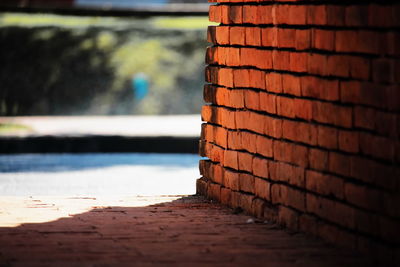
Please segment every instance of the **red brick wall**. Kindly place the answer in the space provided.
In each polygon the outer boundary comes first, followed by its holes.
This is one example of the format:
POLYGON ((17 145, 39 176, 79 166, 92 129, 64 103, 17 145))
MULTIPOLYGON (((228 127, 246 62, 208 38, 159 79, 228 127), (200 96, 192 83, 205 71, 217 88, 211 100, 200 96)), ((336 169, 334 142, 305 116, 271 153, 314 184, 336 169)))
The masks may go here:
POLYGON ((239 207, 254 215, 279 222, 289 228, 313 234, 340 245, 376 255, 389 261, 398 260, 400 252, 400 87, 400 5, 372 3, 357 1, 324 4, 327 1, 261 1, 219 0, 217 4, 210 7, 210 20, 221 24, 208 28, 208 41, 213 44, 206 51, 206 84, 204 88, 204 98, 207 103, 202 110, 203 121, 200 154, 209 159, 200 161, 201 178, 197 184, 198 192, 233 207, 239 207))

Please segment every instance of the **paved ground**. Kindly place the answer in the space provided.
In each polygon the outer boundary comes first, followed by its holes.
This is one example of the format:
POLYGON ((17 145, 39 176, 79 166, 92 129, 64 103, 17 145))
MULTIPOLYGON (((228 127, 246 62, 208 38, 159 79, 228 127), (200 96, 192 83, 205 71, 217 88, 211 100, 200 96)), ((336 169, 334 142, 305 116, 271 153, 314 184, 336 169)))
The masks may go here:
POLYGON ((0 124, 5 123, 20 124, 28 127, 31 130, 7 132, 1 133, 0 135, 7 136, 41 136, 45 135, 60 136, 74 136, 97 135, 108 136, 106 135, 129 136, 163 136, 186 137, 200 137, 201 121, 200 115, 166 115, 164 116, 43 116, 11 117, 0 117, 0 124))
POLYGON ((0 266, 7 266, 308 266, 369 266, 366 262, 348 252, 330 247, 319 241, 297 234, 290 234, 272 224, 256 221, 243 214, 236 214, 231 210, 214 203, 210 203, 199 197, 167 197, 131 198, 117 199, 36 197, 38 198, 1 197, 0 236, 0 266))
POLYGON ((198 166, 200 157, 194 154, 163 154, 141 153, 87 153, 83 154, 34 154, 0 155, 0 196, 34 196, 38 195, 57 196, 118 195, 128 195, 133 196, 142 195, 185 195, 194 194, 196 181, 200 176, 198 166))

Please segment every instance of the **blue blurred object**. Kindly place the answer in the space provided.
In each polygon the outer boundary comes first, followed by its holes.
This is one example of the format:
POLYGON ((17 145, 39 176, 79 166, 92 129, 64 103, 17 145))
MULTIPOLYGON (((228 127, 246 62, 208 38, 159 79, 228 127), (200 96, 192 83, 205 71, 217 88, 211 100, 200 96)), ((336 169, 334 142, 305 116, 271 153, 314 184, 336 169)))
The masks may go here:
POLYGON ((149 88, 149 83, 147 75, 143 73, 136 73, 132 78, 132 87, 135 99, 140 100, 141 100, 148 94, 149 88))

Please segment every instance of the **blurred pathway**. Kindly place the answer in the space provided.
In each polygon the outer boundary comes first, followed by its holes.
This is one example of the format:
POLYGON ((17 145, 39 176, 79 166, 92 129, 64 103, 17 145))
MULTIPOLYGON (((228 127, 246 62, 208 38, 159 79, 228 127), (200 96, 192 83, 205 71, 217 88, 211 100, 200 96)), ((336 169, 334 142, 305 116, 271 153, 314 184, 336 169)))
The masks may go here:
POLYGON ((185 153, 197 153, 201 126, 201 120, 200 115, 168 115, 163 116, 88 116, 52 117, 48 116, 40 117, 0 117, 0 124, 7 126, 0 129, 0 153, 43 153, 110 152, 185 153))
POLYGON ((95 198, 33 198, 1 197, 0 236, 0 266, 7 266, 281 266, 370 266, 367 261, 347 251, 333 248, 319 241, 308 238, 300 234, 293 235, 268 222, 258 221, 243 214, 239 214, 218 204, 208 202, 201 197, 194 196, 186 197, 155 197, 147 197, 103 199, 95 198))
POLYGON ((7 136, 42 136, 46 135, 57 136, 75 136, 98 135, 138 136, 159 136, 192 137, 200 136, 201 124, 201 120, 200 115, 167 115, 163 116, 44 116, 10 117, 0 117, 0 124, 10 123, 27 126, 31 130, 21 131, 0 132, 0 135, 7 136))

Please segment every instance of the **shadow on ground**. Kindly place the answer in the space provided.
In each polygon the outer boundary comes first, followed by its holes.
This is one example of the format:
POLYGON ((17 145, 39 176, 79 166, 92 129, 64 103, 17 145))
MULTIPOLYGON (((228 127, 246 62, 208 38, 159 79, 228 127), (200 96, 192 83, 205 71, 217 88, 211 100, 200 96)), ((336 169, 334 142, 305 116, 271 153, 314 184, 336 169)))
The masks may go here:
POLYGON ((0 227, 0 266, 7 266, 118 266, 245 266, 369 266, 365 260, 356 256, 352 252, 335 249, 318 241, 299 234, 289 234, 275 225, 256 221, 248 224, 249 215, 235 214, 229 209, 217 204, 209 202, 198 196, 182 197, 175 201, 140 207, 111 206, 107 207, 94 207, 87 212, 45 223, 25 224, 15 227, 0 227))

